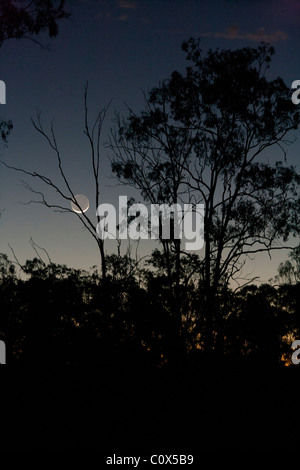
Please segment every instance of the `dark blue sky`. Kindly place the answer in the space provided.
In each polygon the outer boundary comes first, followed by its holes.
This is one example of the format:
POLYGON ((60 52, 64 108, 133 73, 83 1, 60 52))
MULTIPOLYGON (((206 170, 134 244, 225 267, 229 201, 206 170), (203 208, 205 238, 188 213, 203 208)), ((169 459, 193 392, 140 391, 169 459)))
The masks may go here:
MULTIPOLYGON (((180 47, 182 42, 190 37, 202 37, 203 51, 209 48, 234 49, 246 46, 256 47, 260 41, 272 42, 276 51, 271 68, 271 75, 282 76, 287 85, 300 78, 300 2, 296 0, 259 1, 143 0, 69 0, 66 5, 72 14, 71 19, 60 23, 58 36, 53 41, 41 36, 40 40, 50 43, 51 51, 43 49, 29 41, 7 40, 0 50, 0 79, 5 81, 7 88, 7 104, 0 107, 0 117, 13 120, 14 128, 7 147, 2 153, 2 158, 9 164, 42 173, 54 179, 59 177, 53 152, 33 127, 30 120, 40 109, 45 129, 54 118, 54 126, 65 169, 75 193, 83 193, 93 199, 89 146, 84 133, 83 93, 85 81, 89 80, 89 111, 92 119, 103 106, 113 99, 103 130, 103 143, 107 138, 115 111, 125 112, 125 102, 137 111, 143 108, 142 90, 148 90, 176 69, 182 71, 187 64, 180 47)), ((37 189, 43 187, 26 177, 2 167, 0 177, 0 209, 4 209, 0 222, 0 252, 11 254, 8 243, 12 245, 21 262, 35 255, 28 241, 30 236, 48 251, 53 261, 75 267, 87 268, 100 262, 96 246, 88 233, 83 229, 75 216, 56 213, 38 204, 22 205, 17 201, 27 202, 33 197, 19 182, 23 178, 37 189)), ((107 150, 103 149, 101 188, 102 202, 116 202, 118 194, 131 194, 112 180, 107 150)), ((267 255, 259 255, 247 269, 266 280, 275 274, 279 262, 285 255, 277 253, 270 262, 267 255)), ((291 164, 299 164, 300 145, 297 141, 289 150, 288 157, 291 164)), ((106 246, 109 252, 116 251, 116 245, 110 241, 106 246)), ((145 240, 140 247, 141 254, 150 247, 145 240)), ((58 196, 47 191, 50 200, 56 201, 58 196)), ((299 130, 293 135, 299 139, 299 130)))

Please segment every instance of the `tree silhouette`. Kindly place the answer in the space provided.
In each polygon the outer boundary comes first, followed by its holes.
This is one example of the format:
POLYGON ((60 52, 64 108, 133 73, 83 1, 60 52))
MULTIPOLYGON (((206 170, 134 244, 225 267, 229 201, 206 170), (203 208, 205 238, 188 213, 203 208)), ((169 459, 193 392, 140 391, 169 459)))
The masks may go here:
MULTIPOLYGON (((35 190, 30 184, 24 182, 25 187, 31 192, 39 196, 39 199, 30 201, 27 203, 39 203, 58 212, 75 214, 96 242, 100 254, 102 275, 104 280, 106 276, 106 266, 104 248, 104 240, 97 236, 96 231, 96 222, 85 213, 76 198, 76 194, 73 190, 63 167, 61 152, 58 146, 54 130, 53 122, 51 124, 50 131, 47 133, 44 128, 41 119, 41 115, 39 112, 36 120, 32 120, 33 125, 37 132, 46 140, 56 157, 58 167, 63 183, 59 184, 44 174, 33 171, 27 170, 10 165, 3 161, 0 162, 8 168, 22 173, 33 178, 42 181, 45 186, 55 190, 59 195, 63 202, 60 204, 55 204, 48 201, 43 192, 35 190), (79 208, 79 211, 73 211, 71 204, 79 208), (63 204, 68 203, 68 206, 63 204)), ((94 183, 95 195, 95 209, 97 209, 99 202, 99 179, 101 148, 101 134, 103 124, 109 105, 105 106, 98 114, 93 124, 90 124, 88 118, 88 84, 86 84, 84 94, 84 133, 87 137, 89 144, 91 155, 91 164, 94 183)), ((101 217, 97 215, 97 223, 101 217)))
POLYGON ((275 281, 279 281, 280 283, 295 284, 300 283, 300 245, 289 253, 289 259, 284 262, 281 262, 278 268, 278 274, 275 278, 275 281))
POLYGON ((7 142, 7 138, 9 135, 13 127, 12 122, 11 120, 7 121, 1 121, 0 124, 0 130, 1 138, 4 144, 8 143, 7 142))
MULTIPOLYGON (((4 42, 9 39, 26 39, 30 40, 44 48, 49 48, 35 38, 42 32, 47 31, 50 38, 56 37, 58 33, 58 26, 57 22, 62 19, 70 18, 70 14, 64 8, 65 0, 32 0, 25 3, 21 6, 14 0, 1 0, 0 7, 0 47, 2 47, 4 42)), ((12 120, 0 121, 0 135, 3 143, 7 143, 7 138, 13 127, 12 120)))
POLYGON ((290 235, 299 234, 299 198, 298 187, 300 178, 294 167, 286 165, 286 154, 287 134, 299 126, 300 114, 291 102, 290 91, 281 78, 268 79, 268 71, 274 50, 270 45, 262 43, 258 48, 247 48, 231 51, 208 51, 207 56, 203 56, 199 41, 191 39, 181 46, 191 64, 184 74, 175 72, 157 87, 151 90, 145 100, 146 104, 145 110, 139 115, 130 110, 129 118, 117 120, 112 147, 114 154, 112 170, 122 182, 131 184, 140 189, 145 199, 151 201, 153 194, 166 202, 177 202, 184 199, 205 204, 204 228, 205 254, 201 261, 203 276, 203 292, 204 300, 202 307, 206 325, 206 346, 208 350, 217 346, 218 340, 222 338, 222 317, 219 297, 231 280, 241 281, 241 271, 247 259, 256 253, 288 248, 279 241, 287 242, 290 235), (282 151, 283 161, 269 162, 275 149, 282 151))
MULTIPOLYGON (((40 255, 21 264, 18 260, 13 264, 4 253, 0 257, 0 290, 1 298, 0 337, 8 346, 8 363, 21 362, 33 364, 97 364, 106 367, 123 368, 134 364, 144 368, 167 370, 186 361, 195 368, 201 365, 197 352, 201 352, 203 359, 208 357, 204 353, 206 326, 202 315, 204 302, 201 286, 201 274, 195 273, 192 261, 184 266, 187 278, 192 275, 193 279, 184 290, 183 312, 181 337, 185 345, 178 356, 178 345, 174 344, 174 321, 171 308, 170 294, 163 255, 157 250, 148 264, 136 277, 135 261, 126 256, 111 255, 107 257, 107 278, 105 284, 96 271, 88 272, 49 262, 45 262, 40 255), (18 277, 15 264, 19 265, 23 275, 18 277)), ((290 363, 291 342, 300 335, 299 284, 284 284, 278 286, 264 284, 260 286, 248 285, 236 291, 223 287, 222 295, 218 299, 223 318, 222 331, 222 354, 217 356, 218 360, 235 361, 269 368, 279 367, 283 362, 290 363)))
POLYGON ((0 11, 0 48, 4 41, 10 39, 28 39, 38 44, 43 47, 45 47, 36 37, 42 32, 47 32, 50 38, 58 36, 58 20, 69 18, 70 14, 64 8, 65 0, 32 0, 25 2, 20 6, 19 2, 12 0, 1 0, 0 11))

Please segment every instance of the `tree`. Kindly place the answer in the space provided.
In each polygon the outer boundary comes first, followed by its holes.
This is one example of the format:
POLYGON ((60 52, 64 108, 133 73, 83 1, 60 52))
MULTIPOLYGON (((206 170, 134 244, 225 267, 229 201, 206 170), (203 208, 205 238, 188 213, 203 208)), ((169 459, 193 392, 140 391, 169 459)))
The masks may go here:
MULTIPOLYGON (((96 242, 100 253, 102 274, 103 281, 106 276, 106 266, 104 248, 104 241, 96 235, 96 223, 88 216, 87 216, 76 197, 75 193, 71 187, 67 176, 64 169, 60 150, 58 146, 52 122, 49 133, 46 132, 43 126, 39 112, 36 120, 32 120, 33 125, 37 132, 46 140, 56 156, 59 171, 62 178, 63 184, 58 184, 52 179, 41 173, 34 171, 27 170, 9 165, 3 161, 0 162, 8 168, 25 174, 43 182, 45 186, 54 190, 58 193, 63 202, 60 204, 49 202, 43 192, 35 190, 32 186, 25 182, 25 187, 34 194, 39 196, 39 200, 32 200, 27 203, 39 203, 58 212, 75 214, 96 242), (71 206, 72 202, 79 210, 75 212, 71 206), (68 206, 63 204, 68 203, 68 206)), ((99 202, 99 185, 101 134, 103 122, 109 105, 103 108, 98 114, 92 126, 88 122, 88 106, 87 102, 88 88, 87 84, 84 93, 84 132, 87 137, 90 146, 92 171, 95 187, 95 209, 97 209, 99 202)), ((101 217, 97 215, 97 223, 101 217)))
MULTIPOLYGON (((131 185, 139 189, 145 200, 153 204, 161 204, 165 202, 172 204, 176 202, 179 196, 178 191, 180 183, 180 174, 178 178, 174 168, 171 168, 172 162, 172 156, 170 156, 169 161, 165 162, 154 154, 149 156, 149 151, 152 145, 159 144, 162 151, 172 154, 167 142, 159 139, 152 139, 152 131, 159 133, 158 127, 160 122, 163 123, 163 117, 159 110, 151 109, 151 105, 148 100, 147 102, 149 112, 142 116, 138 116, 130 109, 129 124, 117 117, 116 121, 118 132, 112 132, 110 143, 110 147, 114 153, 114 157, 112 160, 112 169, 120 181, 131 185), (172 175, 176 180, 172 180, 172 175)), ((165 256, 169 280, 171 281, 171 245, 170 240, 161 240, 165 256)), ((177 252, 179 256, 178 248, 177 252)))
MULTIPOLYGON (((0 7, 0 48, 5 40, 12 39, 28 39, 45 48, 48 47, 35 38, 42 32, 47 31, 50 38, 56 37, 58 33, 58 20, 65 19, 70 17, 70 13, 66 12, 64 8, 65 0, 33 0, 26 2, 22 7, 14 0, 1 0, 0 7)), ((0 134, 3 142, 7 144, 7 138, 13 127, 12 120, 0 121, 0 134)))
MULTIPOLYGON (((159 98, 154 96, 156 90, 152 90, 149 97, 144 96, 147 109, 139 115, 129 108, 129 116, 127 120, 117 116, 115 129, 112 130, 109 146, 113 153, 112 161, 112 170, 121 183, 128 184, 140 190, 145 201, 152 204, 167 204, 171 206, 179 202, 192 202, 192 196, 187 198, 186 174, 185 169, 193 144, 193 136, 188 128, 178 127, 169 113, 169 95, 162 90, 159 98)), ((174 237, 174 221, 171 217, 170 226, 170 238, 163 238, 160 230, 159 239, 163 248, 164 260, 160 260, 165 265, 169 292, 169 304, 175 327, 174 344, 179 345, 181 325, 181 307, 184 296, 180 288, 180 281, 182 280, 181 255, 188 256, 182 251, 181 240, 174 237)))
POLYGON ((289 89, 281 78, 268 79, 267 75, 274 49, 270 45, 263 43, 257 48, 245 48, 237 50, 209 51, 204 58, 199 42, 192 38, 181 46, 191 64, 184 74, 174 71, 170 77, 151 90, 145 100, 146 108, 139 116, 130 110, 129 118, 117 121, 112 148, 114 155, 112 170, 121 181, 139 188, 146 201, 154 197, 165 202, 176 202, 184 199, 205 205, 204 226, 205 251, 201 264, 203 275, 202 292, 204 299, 203 313, 206 324, 206 348, 211 351, 222 337, 222 322, 219 300, 222 291, 233 280, 241 281, 241 272, 247 258, 258 253, 287 248, 284 244, 290 236, 299 234, 299 208, 300 202, 298 190, 300 178, 294 167, 286 165, 286 144, 291 143, 286 138, 289 131, 297 129, 300 121, 299 113, 291 101, 289 89), (269 163, 274 148, 282 150, 283 160, 269 163))
POLYGON ((286 336, 292 332, 293 324, 293 314, 287 312, 286 307, 289 303, 280 290, 268 284, 261 284, 260 286, 252 285, 247 285, 231 296, 231 301, 230 310, 227 317, 224 322, 227 353, 237 357, 248 357, 260 364, 264 363, 269 367, 280 363, 282 356, 286 349, 286 336))
POLYGON ((42 32, 47 32, 50 38, 56 37, 58 33, 58 20, 65 19, 70 17, 70 13, 66 12, 64 8, 65 0, 32 0, 25 2, 20 7, 19 2, 13 0, 1 0, 0 9, 0 48, 4 41, 10 39, 28 39, 38 44, 43 47, 46 47, 35 38, 42 32))
POLYGON ((278 274, 275 278, 275 281, 279 281, 281 283, 291 284, 289 285, 300 283, 300 246, 297 246, 289 255, 289 259, 284 262, 281 262, 278 268, 278 274))
POLYGON ((2 142, 5 144, 7 144, 7 138, 9 135, 13 127, 12 122, 11 120, 7 121, 0 121, 0 131, 2 142))

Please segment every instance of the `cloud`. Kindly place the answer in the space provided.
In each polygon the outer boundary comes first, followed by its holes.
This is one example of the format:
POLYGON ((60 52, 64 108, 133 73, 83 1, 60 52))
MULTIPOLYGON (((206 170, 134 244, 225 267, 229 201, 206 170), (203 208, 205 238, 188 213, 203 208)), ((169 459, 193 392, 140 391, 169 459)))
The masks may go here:
POLYGON ((101 12, 97 14, 93 17, 97 20, 106 19, 106 20, 111 18, 112 16, 110 12, 107 12, 103 13, 101 12))
POLYGON ((257 42, 267 42, 272 43, 280 41, 285 41, 288 39, 288 35, 284 31, 278 30, 273 33, 267 33, 264 27, 261 27, 256 31, 252 33, 246 32, 240 32, 237 25, 231 25, 226 32, 207 32, 200 35, 206 37, 220 38, 231 39, 246 39, 257 42))
POLYGON ((118 5, 120 8, 129 9, 136 9, 136 3, 134 1, 126 0, 118 0, 118 5))
POLYGON ((95 15, 95 19, 111 20, 116 21, 125 22, 131 18, 137 8, 137 2, 130 0, 114 0, 114 2, 111 0, 96 0, 101 3, 102 11, 95 15))
POLYGON ((121 9, 127 10, 128 11, 124 14, 118 16, 116 20, 124 22, 128 20, 129 18, 128 14, 125 14, 128 12, 129 14, 129 10, 135 10, 136 8, 136 2, 128 0, 118 0, 117 2, 117 6, 121 9))
POLYGON ((117 17, 119 18, 116 18, 120 21, 124 21, 123 22, 127 20, 128 19, 128 15, 124 14, 126 15, 121 15, 117 17))

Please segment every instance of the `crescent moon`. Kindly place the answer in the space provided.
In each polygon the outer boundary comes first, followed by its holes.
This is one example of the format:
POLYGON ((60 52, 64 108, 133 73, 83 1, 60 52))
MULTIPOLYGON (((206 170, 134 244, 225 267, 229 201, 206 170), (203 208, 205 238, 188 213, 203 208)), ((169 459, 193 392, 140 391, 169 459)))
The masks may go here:
POLYGON ((75 196, 75 200, 76 202, 75 204, 72 200, 71 205, 71 207, 74 212, 79 213, 83 213, 87 211, 89 207, 89 200, 86 195, 81 194, 79 194, 75 196))

